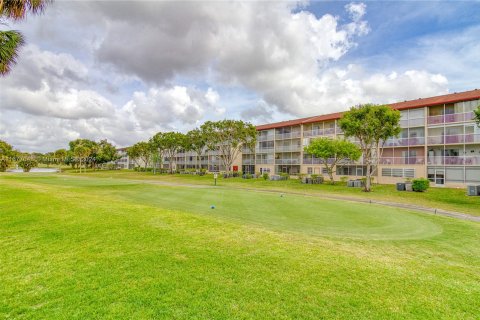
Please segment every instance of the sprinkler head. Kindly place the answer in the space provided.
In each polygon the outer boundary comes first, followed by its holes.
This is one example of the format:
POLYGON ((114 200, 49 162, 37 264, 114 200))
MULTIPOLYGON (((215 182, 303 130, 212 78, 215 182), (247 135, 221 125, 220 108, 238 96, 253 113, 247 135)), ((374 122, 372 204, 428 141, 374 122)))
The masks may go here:
POLYGON ((211 205, 210 207, 211 209, 215 209, 215 205, 211 205))

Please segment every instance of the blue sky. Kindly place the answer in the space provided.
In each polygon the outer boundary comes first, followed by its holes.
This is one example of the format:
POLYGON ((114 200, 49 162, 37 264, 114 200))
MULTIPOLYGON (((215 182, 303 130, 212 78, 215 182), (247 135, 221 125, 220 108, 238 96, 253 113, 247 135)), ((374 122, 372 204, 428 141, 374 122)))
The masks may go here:
POLYGON ((126 146, 148 138, 158 131, 187 131, 207 120, 235 118, 258 124, 345 110, 351 105, 368 102, 387 103, 474 89, 480 86, 480 2, 392 1, 342 2, 338 1, 314 2, 166 2, 158 1, 136 2, 128 1, 90 2, 56 1, 48 7, 43 15, 30 17, 25 21, 0 27, 20 29, 27 36, 27 45, 23 47, 18 64, 10 75, 0 79, 0 138, 25 151, 50 151, 67 146, 69 140, 81 137, 96 140, 106 138, 119 146, 126 146))

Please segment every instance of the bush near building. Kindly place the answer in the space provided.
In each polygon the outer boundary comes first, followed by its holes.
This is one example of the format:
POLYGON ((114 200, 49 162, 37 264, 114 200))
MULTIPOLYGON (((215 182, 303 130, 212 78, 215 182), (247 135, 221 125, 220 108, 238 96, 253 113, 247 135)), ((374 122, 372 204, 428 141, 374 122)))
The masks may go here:
POLYGON ((422 178, 418 178, 420 179, 414 179, 413 182, 412 186, 413 190, 417 192, 421 192, 425 191, 429 188, 430 184, 430 182, 428 179, 422 178))

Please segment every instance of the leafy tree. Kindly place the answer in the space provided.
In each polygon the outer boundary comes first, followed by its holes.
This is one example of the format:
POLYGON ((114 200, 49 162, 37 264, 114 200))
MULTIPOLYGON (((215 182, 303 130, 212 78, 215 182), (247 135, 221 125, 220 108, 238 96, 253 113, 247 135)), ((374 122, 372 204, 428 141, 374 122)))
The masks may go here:
POLYGON ((153 173, 156 174, 156 169, 158 165, 161 169, 162 168, 162 164, 163 158, 165 154, 165 150, 164 139, 162 138, 164 133, 160 132, 157 132, 151 139, 150 137, 149 143, 151 146, 152 157, 153 165, 153 173))
POLYGON ((5 172, 8 167, 12 164, 11 157, 13 157, 15 152, 12 146, 6 142, 2 140, 0 140, 0 172, 5 172))
POLYGON ((358 160, 361 156, 362 152, 358 146, 347 140, 334 139, 334 140, 327 138, 318 138, 311 141, 310 145, 304 148, 304 151, 315 156, 316 157, 321 159, 328 173, 332 184, 334 184, 333 172, 336 165, 343 162, 354 161, 358 160))
POLYGON ((18 166, 22 168, 24 172, 28 172, 33 168, 37 166, 38 166, 38 164, 37 160, 32 157, 21 157, 23 158, 18 161, 18 166))
MULTIPOLYGON (((19 48, 25 43, 23 35, 18 31, 13 30, 1 31, 0 29, 0 75, 6 75, 11 69, 16 62, 18 55, 19 48)), ((25 18, 28 12, 34 14, 42 12, 49 0, 0 0, 0 24, 6 24, 1 21, 9 19, 15 21, 21 20, 25 18)))
POLYGON ((80 172, 81 172, 82 164, 82 160, 83 160, 85 168, 85 172, 86 170, 86 164, 87 160, 86 158, 90 155, 91 151, 91 149, 85 145, 81 144, 77 144, 74 148, 73 152, 78 161, 79 165, 80 172))
POLYGON ((186 136, 186 140, 189 145, 187 149, 194 151, 196 155, 195 169, 198 169, 198 163, 201 158, 201 157, 205 150, 207 143, 207 138, 204 132, 200 129, 197 128, 187 132, 186 136))
POLYGON ((233 162, 240 154, 242 148, 247 147, 251 149, 255 146, 257 134, 256 128, 252 124, 238 120, 222 120, 217 122, 208 121, 203 124, 201 128, 207 138, 207 146, 209 150, 218 150, 220 158, 228 173, 229 171, 230 173, 233 162))
POLYGON ((54 156, 56 160, 59 164, 63 162, 64 163, 66 162, 67 154, 67 150, 63 149, 59 149, 54 152, 54 156))
POLYGON ((115 146, 109 142, 105 139, 95 144, 95 148, 92 150, 92 154, 90 156, 92 164, 92 166, 95 170, 97 164, 101 164, 109 162, 118 159, 118 155, 115 146))
POLYGON ((149 163, 150 163, 151 153, 151 146, 152 145, 147 142, 139 142, 128 148, 127 149, 127 155, 130 157, 136 162, 138 166, 140 166, 139 159, 143 162, 145 170, 147 168, 149 163))
POLYGON ((165 154, 169 160, 169 169, 170 173, 173 173, 173 165, 175 157, 178 152, 185 147, 185 143, 186 137, 184 134, 177 132, 169 132, 165 133, 157 134, 155 139, 157 144, 163 149, 165 154))
POLYGON ((346 137, 354 137, 358 139, 363 154, 363 158, 366 166, 366 182, 364 191, 368 192, 371 191, 371 183, 372 169, 377 169, 384 143, 388 138, 398 136, 401 129, 399 125, 400 113, 398 110, 394 110, 384 105, 364 104, 352 108, 348 111, 344 113, 343 117, 339 120, 339 124, 346 137))

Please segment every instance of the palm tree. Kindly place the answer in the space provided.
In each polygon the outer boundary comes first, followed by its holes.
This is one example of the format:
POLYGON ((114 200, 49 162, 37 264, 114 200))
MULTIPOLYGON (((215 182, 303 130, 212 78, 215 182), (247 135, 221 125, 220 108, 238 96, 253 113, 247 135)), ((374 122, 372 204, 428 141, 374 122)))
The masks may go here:
MULTIPOLYGON (((18 31, 14 30, 0 31, 0 75, 5 75, 9 73, 12 67, 16 62, 18 55, 19 48, 25 43, 24 36, 18 31)), ((3 19, 8 20, 8 19, 16 21, 24 19, 28 11, 33 14, 41 13, 47 4, 52 0, 0 0, 0 24, 6 25, 3 19)))

